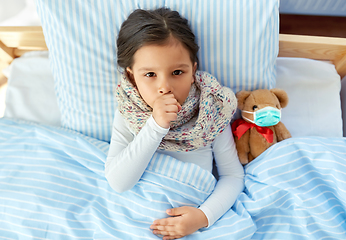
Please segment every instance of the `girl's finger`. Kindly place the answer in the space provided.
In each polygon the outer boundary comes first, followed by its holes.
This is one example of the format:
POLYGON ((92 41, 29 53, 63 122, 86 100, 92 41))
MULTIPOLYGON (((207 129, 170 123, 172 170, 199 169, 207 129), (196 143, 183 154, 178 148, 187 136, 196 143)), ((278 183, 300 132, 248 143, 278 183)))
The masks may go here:
POLYGON ((180 207, 168 209, 166 211, 167 214, 173 216, 179 216, 184 214, 187 213, 188 208, 187 208, 183 206, 184 207, 180 207))
POLYGON ((163 240, 178 239, 184 237, 183 235, 177 235, 171 236, 167 235, 169 236, 165 236, 164 235, 163 240))
POLYGON ((173 104, 176 104, 180 106, 181 107, 180 103, 179 103, 173 94, 166 94, 162 96, 162 98, 168 101, 172 101, 169 103, 173 104))
POLYGON ((167 105, 165 109, 167 113, 168 112, 173 113, 177 113, 179 110, 178 106, 176 105, 167 105))
POLYGON ((175 113, 166 113, 166 119, 171 122, 174 121, 178 120, 177 119, 177 113, 173 112, 175 113))
POLYGON ((156 226, 162 226, 169 227, 167 226, 174 227, 175 227, 180 220, 179 217, 170 217, 166 218, 157 220, 155 220, 151 226, 155 227, 156 226))
POLYGON ((182 107, 179 102, 177 102, 178 109, 178 113, 182 108, 182 107))
POLYGON ((164 236, 163 239, 175 239, 183 237, 183 235, 179 235, 174 232, 166 231, 160 231, 156 230, 152 232, 156 235, 159 235, 164 236))
MULTIPOLYGON (((150 227, 151 229, 155 231, 168 232, 172 233, 176 231, 176 227, 174 226, 169 225, 167 226, 157 225, 154 227, 150 227)), ((170 235, 168 234, 164 234, 160 233, 160 234, 165 235, 170 235)))
POLYGON ((158 235, 167 236, 171 236, 172 234, 172 236, 176 234, 172 233, 171 233, 167 231, 155 230, 154 229, 153 234, 158 235))

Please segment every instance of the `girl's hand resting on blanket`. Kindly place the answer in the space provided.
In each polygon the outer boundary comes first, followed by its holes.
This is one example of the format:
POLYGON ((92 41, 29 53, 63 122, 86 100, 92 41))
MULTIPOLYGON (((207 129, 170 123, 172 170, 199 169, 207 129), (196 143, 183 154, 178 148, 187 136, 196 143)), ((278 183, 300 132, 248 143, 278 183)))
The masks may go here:
POLYGON ((177 118, 177 114, 182 108, 178 101, 175 98, 173 94, 169 93, 170 94, 165 94, 157 98, 153 104, 152 109, 153 107, 153 117, 155 120, 157 124, 166 129, 170 127, 170 125, 171 121, 175 121, 177 118))
POLYGON ((204 213, 201 210, 194 207, 185 206, 183 207, 169 209, 166 211, 168 215, 172 216, 172 217, 156 220, 153 223, 150 227, 153 231, 154 234, 159 235, 164 235, 163 240, 171 239, 175 239, 180 238, 193 233, 199 229, 203 227, 208 227, 208 220, 204 213))

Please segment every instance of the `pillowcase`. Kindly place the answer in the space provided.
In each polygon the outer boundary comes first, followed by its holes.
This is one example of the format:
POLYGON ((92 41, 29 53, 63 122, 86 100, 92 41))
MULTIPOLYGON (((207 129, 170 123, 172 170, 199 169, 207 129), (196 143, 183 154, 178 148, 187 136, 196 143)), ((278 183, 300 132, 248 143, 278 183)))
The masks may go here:
POLYGON ((6 105, 4 117, 25 120, 48 125, 56 126, 60 126, 60 110, 59 110, 55 94, 53 76, 49 66, 48 51, 38 51, 36 52, 29 52, 20 57, 13 60, 7 71, 8 82, 5 101, 6 105))
POLYGON ((280 5, 280 13, 287 14, 303 15, 332 16, 346 16, 345 0, 322 1, 310 0, 301 1, 299 0, 281 0, 280 5))
POLYGON ((342 137, 343 127, 342 119, 340 98, 341 80, 333 64, 315 60, 300 58, 283 58, 279 57, 277 60, 277 78, 276 87, 284 90, 288 93, 289 101, 288 106, 282 109, 282 121, 290 132, 293 137, 317 136, 326 137, 342 137))
POLYGON ((61 120, 62 126, 81 132, 89 136, 106 141, 110 141, 113 116, 117 106, 114 91, 120 78, 117 66, 116 53, 116 39, 122 23, 135 8, 151 9, 164 6, 179 11, 182 16, 188 19, 197 39, 200 49, 199 53, 200 69, 211 73, 224 85, 230 87, 236 92, 242 89, 269 88, 275 86, 275 62, 278 52, 279 16, 278 12, 279 0, 268 0, 264 1, 252 0, 219 0, 215 1, 205 0, 201 1, 189 0, 150 0, 146 1, 136 0, 100 0, 96 1, 74 0, 37 0, 37 8, 41 19, 47 46, 50 52, 52 69, 55 80, 56 92, 62 116, 61 120))

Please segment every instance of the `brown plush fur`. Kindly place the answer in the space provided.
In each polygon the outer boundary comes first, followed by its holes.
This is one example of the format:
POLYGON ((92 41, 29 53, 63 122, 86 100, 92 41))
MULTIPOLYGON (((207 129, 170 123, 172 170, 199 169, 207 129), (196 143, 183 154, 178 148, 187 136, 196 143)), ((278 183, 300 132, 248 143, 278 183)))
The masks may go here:
MULTIPOLYGON (((279 122, 278 124, 268 127, 274 132, 274 138, 272 143, 267 142, 267 141, 261 134, 257 132, 256 128, 249 129, 239 140, 236 136, 235 141, 238 154, 241 164, 246 164, 250 162, 257 157, 268 148, 274 144, 278 142, 291 137, 291 135, 283 123, 279 122)), ((241 91, 236 94, 238 102, 238 107, 240 110, 244 110, 252 112, 255 105, 257 106, 257 110, 270 106, 280 109, 286 107, 288 103, 288 97, 285 91, 280 89, 275 88, 270 90, 265 89, 261 89, 252 91, 241 91)), ((243 113, 243 116, 252 120, 253 120, 253 114, 243 113)))

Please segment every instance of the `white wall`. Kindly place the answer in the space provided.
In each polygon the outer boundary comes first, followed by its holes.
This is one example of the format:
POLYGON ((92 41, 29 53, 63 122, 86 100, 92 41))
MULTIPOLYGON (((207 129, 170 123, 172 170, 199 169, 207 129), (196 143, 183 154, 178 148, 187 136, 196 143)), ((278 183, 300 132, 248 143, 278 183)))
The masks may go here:
POLYGON ((34 0, 0 0, 0 26, 37 26, 41 25, 40 20, 37 14, 34 0))

